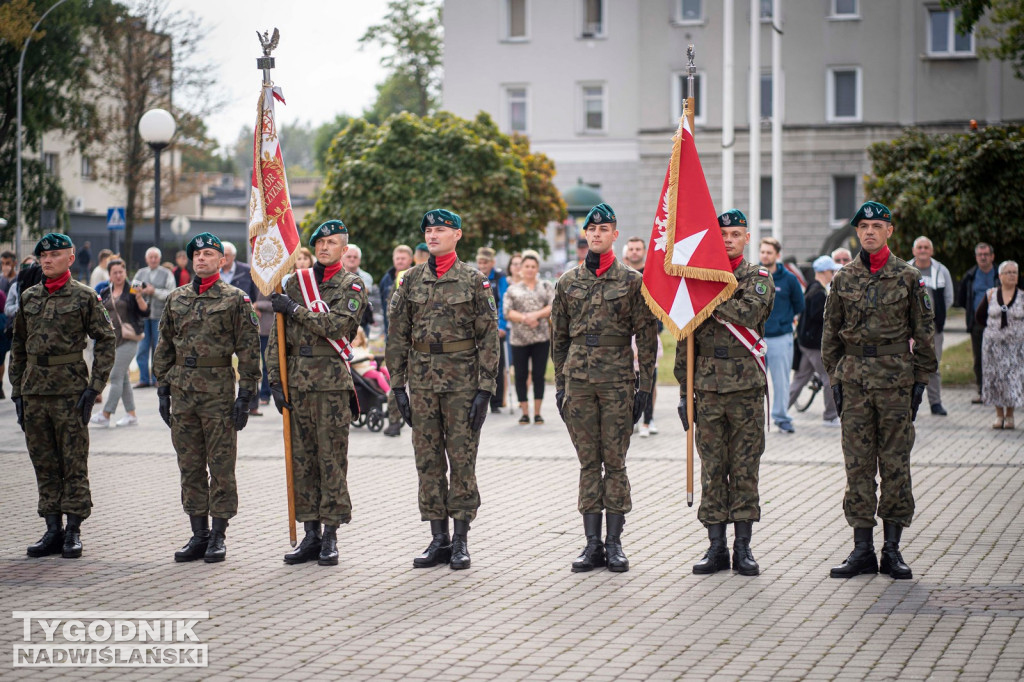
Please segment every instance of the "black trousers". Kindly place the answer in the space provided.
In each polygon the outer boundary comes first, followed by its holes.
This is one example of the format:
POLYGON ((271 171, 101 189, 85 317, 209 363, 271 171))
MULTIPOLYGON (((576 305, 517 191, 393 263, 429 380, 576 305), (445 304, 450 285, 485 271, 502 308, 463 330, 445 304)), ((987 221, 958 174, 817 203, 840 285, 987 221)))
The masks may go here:
POLYGON ((523 346, 511 346, 513 368, 515 372, 515 383, 518 402, 528 402, 527 383, 528 372, 532 377, 534 400, 543 400, 544 390, 545 374, 549 352, 550 342, 547 341, 523 346))
POLYGON ((499 364, 496 379, 496 388, 495 392, 490 399, 490 405, 492 409, 500 408, 503 402, 505 387, 504 377, 506 364, 505 351, 506 339, 499 339, 499 364))
POLYGON ((976 324, 971 331, 971 343, 974 362, 973 366, 979 394, 981 392, 982 384, 982 339, 984 331, 984 327, 976 324))

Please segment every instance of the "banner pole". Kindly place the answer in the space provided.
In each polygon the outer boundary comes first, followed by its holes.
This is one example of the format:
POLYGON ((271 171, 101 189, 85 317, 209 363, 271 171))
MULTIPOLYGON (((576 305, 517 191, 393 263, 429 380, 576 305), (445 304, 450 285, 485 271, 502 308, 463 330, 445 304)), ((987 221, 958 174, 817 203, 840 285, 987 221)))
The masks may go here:
MULTIPOLYGON (((290 410, 285 406, 282 410, 286 479, 287 503, 290 543, 293 548, 296 544, 297 540, 295 510, 294 483, 292 456, 290 410)), ((286 401, 290 402, 287 374, 287 366, 285 332, 285 318, 283 314, 277 312, 276 317, 277 342, 281 384, 286 401)), ((279 283, 275 289, 278 294, 282 293, 282 288, 279 283)))
MULTIPOLYGON (((690 427, 686 432, 687 502, 688 507, 692 507, 694 499, 694 436, 696 427, 694 405, 694 389, 693 385, 694 377, 695 351, 694 332, 686 337, 687 351, 687 359, 686 376, 687 386, 686 405, 688 420, 690 427)), ((684 113, 687 119, 691 133, 695 136, 694 120, 695 116, 695 104, 694 81, 696 70, 694 62, 695 54, 694 46, 690 44, 687 50, 688 65, 687 86, 687 95, 684 108, 684 113)))

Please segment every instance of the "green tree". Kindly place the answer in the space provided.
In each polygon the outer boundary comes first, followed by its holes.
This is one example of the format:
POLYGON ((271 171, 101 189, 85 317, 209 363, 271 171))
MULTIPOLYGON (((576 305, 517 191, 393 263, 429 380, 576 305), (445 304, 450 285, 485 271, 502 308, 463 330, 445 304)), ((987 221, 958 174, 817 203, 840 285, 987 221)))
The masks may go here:
POLYGON ((320 174, 326 174, 327 170, 326 161, 330 147, 335 137, 346 128, 354 118, 346 114, 339 114, 331 121, 321 124, 316 130, 313 144, 316 169, 320 174))
POLYGON ((302 223, 306 238, 321 221, 340 217, 350 226, 352 241, 363 249, 364 269, 381 274, 391 265, 391 251, 396 244, 422 241, 419 225, 424 212, 442 206, 462 215, 464 233, 458 249, 463 258, 469 258, 479 246, 488 245, 508 251, 525 248, 548 249, 544 234, 549 221, 565 219, 567 209, 553 183, 554 165, 545 155, 531 152, 526 138, 505 136, 484 112, 473 121, 462 119, 445 111, 425 118, 406 113, 394 115, 378 126, 356 118, 334 139, 327 160, 329 170, 315 208, 302 223))
POLYGON ((934 242, 936 258, 947 266, 955 276, 960 276, 974 264, 973 248, 980 240, 992 244, 997 254, 1009 255, 1018 252, 1024 240, 1024 194, 1020 189, 1024 184, 1024 126, 992 126, 973 133, 932 135, 911 128, 895 140, 873 144, 869 149, 873 174, 867 178, 866 190, 870 198, 886 204, 892 209, 895 228, 891 244, 894 252, 909 259, 913 240, 923 234, 934 242))
POLYGON ((390 75, 381 83, 376 86, 377 97, 372 106, 364 110, 363 117, 369 122, 375 125, 379 125, 392 114, 408 111, 422 115, 436 110, 436 103, 432 98, 428 107, 428 111, 421 113, 421 92, 416 84, 408 74, 401 72, 395 72, 390 75))
POLYGON ((994 58, 1012 63, 1016 78, 1024 80, 1024 3, 1020 0, 942 0, 942 6, 946 9, 953 9, 961 11, 956 30, 965 36, 977 27, 977 38, 981 41, 988 41, 991 43, 978 46, 978 54, 985 58, 994 58), (987 12, 987 23, 978 25, 987 12))
POLYGON ((396 106, 410 106, 407 110, 423 117, 437 108, 443 48, 443 33, 440 4, 435 0, 390 0, 383 22, 369 27, 359 41, 363 45, 373 43, 382 46, 386 51, 380 63, 391 71, 387 80, 378 87, 378 99, 384 97, 381 110, 374 107, 370 110, 385 117, 395 111, 396 106))

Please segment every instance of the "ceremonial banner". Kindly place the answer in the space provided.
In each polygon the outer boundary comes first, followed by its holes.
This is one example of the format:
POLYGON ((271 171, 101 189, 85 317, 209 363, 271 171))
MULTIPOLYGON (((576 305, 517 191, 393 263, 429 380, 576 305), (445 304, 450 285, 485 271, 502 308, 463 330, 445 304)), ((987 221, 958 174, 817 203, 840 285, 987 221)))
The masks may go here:
POLYGON ((643 278, 643 293, 652 311, 678 339, 686 338, 710 315, 718 304, 731 296, 737 285, 721 236, 716 213, 696 150, 692 133, 684 116, 673 139, 673 147, 651 234, 643 278))
POLYGON ((264 85, 259 101, 253 148, 253 169, 248 233, 252 254, 251 272, 253 281, 265 295, 269 295, 279 283, 284 274, 288 272, 294 262, 300 241, 291 205, 282 154, 277 133, 274 106, 275 99, 285 102, 280 88, 264 85))

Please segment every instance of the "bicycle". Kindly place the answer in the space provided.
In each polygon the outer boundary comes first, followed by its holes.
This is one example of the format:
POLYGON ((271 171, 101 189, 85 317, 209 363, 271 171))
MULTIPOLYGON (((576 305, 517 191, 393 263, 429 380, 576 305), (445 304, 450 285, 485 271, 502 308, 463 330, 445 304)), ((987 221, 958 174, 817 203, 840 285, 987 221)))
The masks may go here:
POLYGON ((789 407, 796 405, 796 409, 800 412, 804 412, 809 408, 818 392, 823 388, 823 383, 819 374, 815 371, 805 387, 810 393, 804 402, 799 399, 804 395, 803 391, 799 394, 789 403, 789 407))

